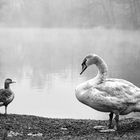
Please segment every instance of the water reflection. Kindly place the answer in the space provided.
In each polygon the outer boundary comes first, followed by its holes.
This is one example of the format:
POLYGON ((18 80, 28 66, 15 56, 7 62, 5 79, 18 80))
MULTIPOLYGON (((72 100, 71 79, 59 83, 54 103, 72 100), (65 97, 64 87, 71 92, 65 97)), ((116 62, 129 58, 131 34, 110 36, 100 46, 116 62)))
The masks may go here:
POLYGON ((49 117, 70 118, 82 118, 105 119, 109 117, 103 113, 98 112, 78 102, 75 96, 74 90, 77 85, 86 80, 95 76, 97 71, 95 67, 92 67, 87 70, 83 76, 78 75, 81 69, 80 65, 84 56, 89 53, 96 53, 102 56, 109 66, 109 76, 112 77, 122 78, 130 81, 140 87, 140 74, 139 70, 140 66, 139 58, 140 50, 139 46, 140 44, 139 37, 140 33, 135 31, 108 30, 100 28, 87 30, 70 29, 72 30, 62 29, 1 29, 0 36, 0 86, 2 87, 5 78, 9 77, 18 82, 12 86, 13 91, 15 91, 16 97, 12 104, 9 107, 9 112, 11 113, 30 114, 49 117))

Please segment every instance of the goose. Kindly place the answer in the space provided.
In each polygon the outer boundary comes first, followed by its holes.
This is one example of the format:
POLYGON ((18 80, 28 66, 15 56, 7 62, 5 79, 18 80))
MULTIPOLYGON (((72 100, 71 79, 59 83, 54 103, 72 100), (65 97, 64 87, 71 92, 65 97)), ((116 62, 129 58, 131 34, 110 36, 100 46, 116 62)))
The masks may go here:
POLYGON ((7 108, 8 104, 12 102, 14 98, 14 94, 11 90, 10 88, 10 84, 15 83, 14 81, 11 80, 13 79, 7 78, 4 83, 4 89, 0 89, 0 106, 5 106, 5 116, 7 113, 7 108))
POLYGON ((119 128, 119 115, 126 115, 132 112, 140 112, 140 88, 139 88, 130 82, 122 79, 108 78, 107 77, 108 71, 108 67, 104 60, 99 56, 95 54, 89 54, 83 59, 82 66, 82 70, 80 74, 81 75, 88 67, 92 65, 96 65, 98 69, 98 73, 97 74, 94 78, 84 82, 77 86, 75 90, 76 98, 82 103, 98 111, 104 112, 108 112, 109 114, 109 122, 108 129, 109 129, 113 128, 112 123, 113 116, 115 113, 115 125, 113 130, 118 130, 119 128))

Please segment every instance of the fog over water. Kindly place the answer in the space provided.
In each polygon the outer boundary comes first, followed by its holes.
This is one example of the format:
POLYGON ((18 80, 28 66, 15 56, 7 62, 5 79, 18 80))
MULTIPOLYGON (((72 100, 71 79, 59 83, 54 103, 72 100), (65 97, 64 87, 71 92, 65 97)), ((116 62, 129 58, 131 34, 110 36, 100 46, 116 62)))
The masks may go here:
POLYGON ((15 28, 0 29, 0 80, 1 78, 0 85, 2 87, 5 78, 10 77, 18 83, 12 85, 12 89, 15 93, 15 99, 8 108, 8 113, 31 114, 41 116, 57 118, 74 118, 107 119, 109 115, 94 110, 80 103, 75 96, 75 87, 79 84, 95 76, 97 72, 97 70, 95 66, 88 68, 82 76, 80 76, 81 66, 82 59, 89 53, 95 53, 103 57, 109 68, 109 77, 122 78, 130 81, 140 87, 140 71, 139 73, 140 65, 140 39, 139 41, 140 31, 125 31, 117 29, 106 29, 101 27, 90 29, 59 29, 55 28, 51 29, 32 28, 28 29, 24 28, 21 29, 15 28))
MULTIPOLYGON (((28 114, 54 118, 102 119, 108 119, 108 114, 102 113, 80 103, 75 96, 75 90, 76 86, 85 81, 94 77, 97 73, 97 68, 94 66, 88 68, 83 75, 80 75, 81 69, 81 62, 86 55, 90 53, 95 53, 101 56, 107 64, 109 70, 108 77, 121 78, 129 81, 140 87, 140 30, 140 1, 136 0, 73 0, 29 0, 4 0, 0 0, 0 80, 0 87, 3 87, 3 83, 6 78, 11 78, 17 82, 10 87, 15 93, 15 98, 8 108, 8 113, 28 114)), ((140 116, 139 113, 127 115, 130 116, 136 117, 140 116)), ((0 112, 4 112, 2 106, 0 112)))

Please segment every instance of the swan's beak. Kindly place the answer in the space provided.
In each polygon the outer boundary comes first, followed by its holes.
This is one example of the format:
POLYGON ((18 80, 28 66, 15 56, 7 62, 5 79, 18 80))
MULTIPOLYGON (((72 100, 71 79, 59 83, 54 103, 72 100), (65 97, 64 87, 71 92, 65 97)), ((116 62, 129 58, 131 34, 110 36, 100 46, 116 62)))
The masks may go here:
POLYGON ((82 64, 82 70, 80 74, 81 75, 86 69, 88 67, 84 64, 82 64))

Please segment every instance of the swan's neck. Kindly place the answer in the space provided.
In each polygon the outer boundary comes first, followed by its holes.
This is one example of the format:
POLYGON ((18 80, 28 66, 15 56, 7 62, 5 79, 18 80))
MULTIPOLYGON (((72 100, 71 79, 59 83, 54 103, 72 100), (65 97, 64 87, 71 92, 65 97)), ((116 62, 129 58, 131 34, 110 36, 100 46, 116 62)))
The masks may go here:
POLYGON ((85 92, 86 90, 90 89, 90 88, 95 86, 103 82, 104 82, 105 78, 106 80, 108 70, 107 67, 106 63, 99 57, 97 59, 96 65, 98 69, 98 74, 94 78, 83 83, 78 86, 77 85, 76 92, 76 96, 78 99, 79 100, 83 100, 82 96, 85 92))
POLYGON ((96 77, 93 79, 96 79, 99 83, 104 81, 106 79, 108 70, 107 66, 103 59, 99 58, 97 58, 97 62, 96 65, 98 69, 98 73, 96 77))

